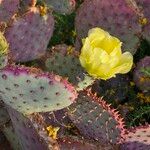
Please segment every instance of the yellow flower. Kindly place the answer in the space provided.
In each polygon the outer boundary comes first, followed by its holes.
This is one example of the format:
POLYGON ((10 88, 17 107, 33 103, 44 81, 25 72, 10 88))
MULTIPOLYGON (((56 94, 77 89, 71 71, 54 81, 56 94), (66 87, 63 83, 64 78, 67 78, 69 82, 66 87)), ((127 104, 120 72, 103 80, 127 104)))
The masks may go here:
POLYGON ((57 139, 57 133, 60 128, 59 127, 55 127, 49 126, 46 128, 48 132, 48 135, 54 139, 57 139))
POLYGON ((6 55, 8 52, 8 46, 9 46, 5 38, 1 32, 0 33, 0 56, 6 55))
POLYGON ((105 79, 109 79, 116 76, 114 75, 120 73, 123 74, 124 74, 130 71, 131 68, 133 63, 133 58, 132 54, 128 52, 122 53, 121 48, 122 42, 121 44, 120 40, 115 37, 112 36, 107 32, 99 28, 94 28, 90 30, 89 29, 88 35, 89 36, 82 40, 83 44, 83 48, 82 46, 80 57, 79 57, 81 64, 89 74, 95 78, 102 79, 107 80, 105 79))

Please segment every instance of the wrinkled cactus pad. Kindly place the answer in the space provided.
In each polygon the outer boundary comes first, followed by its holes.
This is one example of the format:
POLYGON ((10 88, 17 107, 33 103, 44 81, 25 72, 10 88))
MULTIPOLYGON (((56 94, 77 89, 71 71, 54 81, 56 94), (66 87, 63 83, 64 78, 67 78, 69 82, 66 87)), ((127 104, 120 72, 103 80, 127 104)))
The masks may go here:
POLYGON ((8 22, 13 15, 18 12, 19 6, 19 0, 0 0, 0 22, 3 21, 4 22, 8 22))
POLYGON ((36 112, 43 112, 57 110, 61 109, 68 106, 74 101, 77 96, 76 92, 73 86, 66 81, 68 80, 63 79, 59 76, 57 76, 53 74, 42 73, 41 71, 37 69, 18 66, 9 66, 4 69, 0 71, 0 93, 4 102, 5 103, 15 109, 25 114, 30 114, 36 112))
POLYGON ((48 43, 52 35, 54 26, 54 20, 51 14, 52 13, 47 13, 43 14, 40 10, 40 8, 32 7, 31 6, 30 10, 23 15, 18 17, 14 18, 13 22, 7 29, 6 28, 5 35, 10 47, 10 54, 13 60, 16 61, 20 62, 24 62, 39 58, 40 57, 44 54, 47 48, 48 43))

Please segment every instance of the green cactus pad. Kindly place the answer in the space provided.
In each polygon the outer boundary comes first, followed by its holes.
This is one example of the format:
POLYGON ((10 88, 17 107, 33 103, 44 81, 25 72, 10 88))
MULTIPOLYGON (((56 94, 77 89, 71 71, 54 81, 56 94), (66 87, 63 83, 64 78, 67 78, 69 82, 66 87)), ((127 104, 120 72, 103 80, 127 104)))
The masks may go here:
POLYGON ((106 102, 92 94, 90 91, 82 91, 84 92, 80 92, 80 93, 76 102, 77 103, 75 103, 68 107, 68 114, 70 118, 79 130, 84 137, 91 139, 93 139, 103 143, 105 143, 109 142, 113 144, 116 144, 123 141, 124 133, 125 133, 124 124, 123 120, 115 109, 110 108, 110 105, 106 104, 106 102))
POLYGON ((0 93, 4 102, 5 103, 18 111, 23 113, 24 114, 30 114, 36 112, 44 112, 56 110, 61 109, 68 106, 74 101, 77 96, 76 92, 73 86, 59 76, 57 76, 53 74, 43 73, 39 70, 34 68, 30 68, 18 66, 9 66, 4 69, 0 71, 0 93))
POLYGON ((80 90, 82 90, 88 86, 92 84, 93 84, 94 80, 95 79, 93 79, 85 73, 84 69, 81 67, 77 52, 75 55, 74 48, 72 47, 70 47, 66 45, 58 45, 54 47, 53 46, 52 51, 46 59, 45 62, 46 70, 48 71, 52 71, 55 73, 64 77, 67 77, 69 81, 70 82, 75 85, 76 85, 76 89, 79 91, 80 90), (70 54, 69 52, 70 50, 70 54))

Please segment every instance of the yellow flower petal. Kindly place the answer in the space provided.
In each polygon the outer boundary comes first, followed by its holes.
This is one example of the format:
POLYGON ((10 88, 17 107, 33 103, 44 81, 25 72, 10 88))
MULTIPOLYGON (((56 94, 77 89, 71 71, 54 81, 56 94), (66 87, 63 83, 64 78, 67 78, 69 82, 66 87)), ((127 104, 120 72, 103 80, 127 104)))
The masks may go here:
POLYGON ((88 38, 86 38, 84 44, 84 45, 81 50, 81 56, 82 54, 85 58, 86 59, 88 60, 92 54, 92 48, 90 44, 90 42, 88 38))
POLYGON ((131 53, 127 52, 126 52, 122 54, 120 58, 120 61, 117 67, 114 69, 116 73, 120 73, 123 74, 127 73, 131 70, 133 63, 133 57, 131 53))
POLYGON ((104 39, 103 40, 101 45, 99 46, 103 49, 109 54, 116 48, 119 46, 121 47, 120 44, 121 43, 117 38, 113 37, 111 37, 110 35, 108 36, 104 39))
POLYGON ((99 28, 92 28, 94 29, 90 29, 88 33, 88 37, 91 42, 97 38, 100 38, 101 40, 104 39, 107 34, 105 31, 99 28))

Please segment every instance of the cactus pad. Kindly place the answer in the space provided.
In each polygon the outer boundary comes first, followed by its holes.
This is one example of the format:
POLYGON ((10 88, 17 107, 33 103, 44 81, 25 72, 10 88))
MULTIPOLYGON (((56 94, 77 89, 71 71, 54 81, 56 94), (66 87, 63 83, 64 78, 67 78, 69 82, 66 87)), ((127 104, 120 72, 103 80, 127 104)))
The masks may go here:
POLYGON ((89 150, 102 150, 100 149, 107 150, 113 150, 113 149, 112 145, 109 144, 105 145, 101 145, 97 142, 92 141, 92 142, 86 139, 80 138, 81 137, 72 136, 68 135, 70 136, 65 136, 59 139, 58 138, 58 142, 60 146, 60 150, 86 150, 84 149, 89 150))
POLYGON ((3 128, 3 132, 5 136, 9 142, 11 146, 14 150, 21 150, 21 146, 19 142, 19 140, 16 134, 12 125, 8 125, 10 126, 5 126, 7 127, 3 128))
POLYGON ((143 18, 144 20, 145 18, 145 22, 141 25, 143 25, 143 34, 144 38, 148 40, 150 43, 150 12, 149 14, 150 6, 150 1, 148 0, 136 0, 137 4, 142 11, 144 15, 143 18))
POLYGON ((65 45, 58 45, 55 47, 53 47, 52 52, 49 57, 47 57, 45 62, 46 70, 51 71, 52 71, 55 73, 64 77, 67 77, 69 81, 73 84, 77 86, 77 90, 81 90, 92 84, 95 81, 85 73, 83 68, 81 67, 79 59, 77 55, 79 54, 75 54, 74 49, 75 48, 70 48, 69 46, 65 45), (71 51, 70 54, 66 54, 69 53, 69 49, 71 49, 72 53, 71 51))
POLYGON ((19 8, 19 0, 0 0, 0 21, 7 22, 8 22, 11 17, 16 13, 17 13, 17 12, 19 8))
POLYGON ((149 150, 150 148, 150 125, 145 125, 147 126, 137 127, 133 129, 129 130, 125 141, 122 145, 121 148, 121 150, 149 150))
POLYGON ((68 80, 65 80, 58 76, 51 74, 43 73, 39 70, 34 68, 21 67, 17 66, 9 66, 4 69, 0 71, 0 93, 3 99, 3 100, 6 104, 19 111, 26 114, 30 114, 36 112, 43 112, 56 110, 61 109, 68 106, 74 101, 77 96, 76 92, 73 86, 66 81, 68 80))
POLYGON ((67 133, 67 129, 69 129, 72 123, 68 116, 67 115, 67 111, 65 108, 63 109, 51 112, 41 113, 40 114, 44 119, 46 124, 49 125, 56 127, 59 127, 58 137, 65 134, 66 131, 67 133))
POLYGON ((122 102, 125 101, 128 96, 129 90, 129 81, 130 81, 127 75, 118 75, 114 78, 112 78, 110 79, 105 81, 103 80, 96 81, 94 85, 92 87, 92 91, 96 92, 99 95, 103 95, 103 98, 109 103, 113 104, 117 103, 117 104, 122 102))
POLYGON ((2 102, 0 100, 0 127, 2 127, 11 120, 10 119, 10 118, 7 112, 7 111, 4 106, 2 102))
POLYGON ((15 18, 14 19, 14 20, 10 27, 8 27, 5 33, 6 38, 10 46, 10 56, 11 54, 13 60, 21 62, 24 62, 39 58, 40 57, 45 53, 48 43, 52 35, 53 31, 54 24, 54 20, 51 14, 52 13, 46 13, 48 14, 41 15, 40 9, 35 7, 31 7, 29 11, 22 16, 15 18))
POLYGON ((146 57, 140 60, 140 61, 137 65, 134 71, 134 75, 133 78, 134 76, 134 81, 137 86, 140 89, 145 92, 150 92, 150 56, 146 56, 146 57))
POLYGON ((37 114, 33 114, 29 116, 25 116, 20 113, 9 107, 8 106, 8 111, 10 115, 11 120, 15 130, 17 136, 18 136, 20 144, 22 145, 23 149, 28 149, 32 150, 36 149, 45 150, 49 148, 50 149, 54 148, 57 144, 57 142, 48 136, 47 132, 45 128, 44 123, 41 117, 37 114))
POLYGON ((54 10, 55 11, 59 13, 68 14, 70 14, 75 8, 76 3, 75 0, 44 0, 45 2, 48 6, 53 8, 54 10))
POLYGON ((124 132, 125 132, 123 120, 120 116, 115 110, 116 109, 111 109, 107 103, 106 105, 106 102, 99 98, 98 98, 89 91, 84 91, 81 93, 80 91, 80 93, 76 102, 77 103, 75 103, 68 107, 68 114, 70 118, 75 125, 79 130, 86 138, 90 138, 98 141, 104 143, 106 143, 110 141, 111 143, 115 144, 120 142, 123 141, 124 132))
MULTIPOLYGON (((134 11, 128 5, 124 0, 85 0, 81 5, 77 13, 75 21, 75 25, 77 32, 77 44, 81 43, 81 39, 86 37, 89 29, 93 28, 94 27, 99 27, 107 31, 114 36, 120 39, 123 43, 123 50, 125 51, 129 51, 133 54, 136 52, 139 41, 138 34, 142 33, 141 32, 141 27, 138 23, 138 17, 134 11)), ((81 47, 78 45, 76 45, 77 48, 81 47)))

